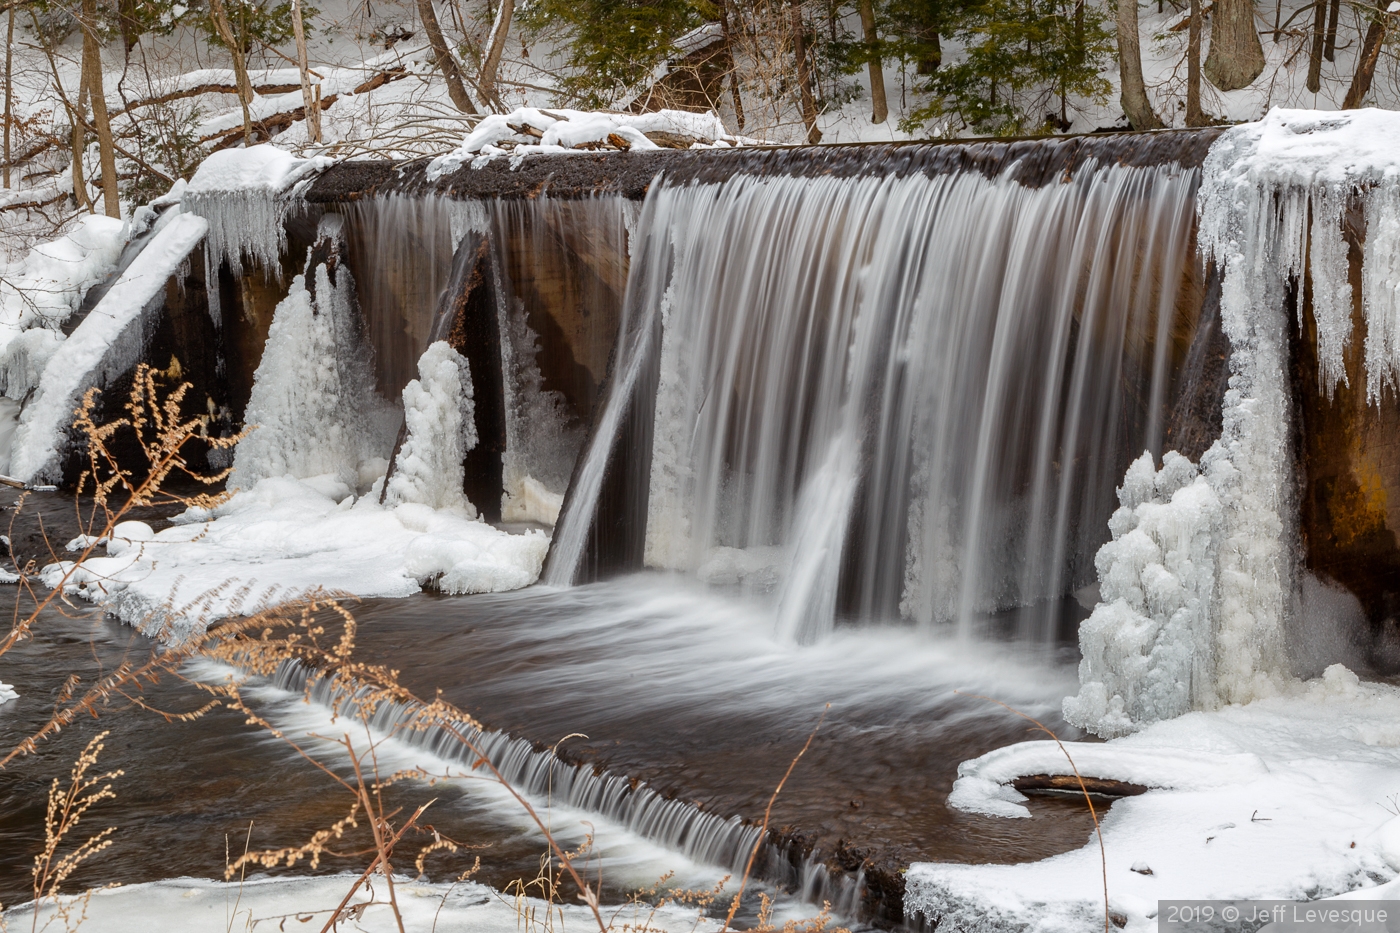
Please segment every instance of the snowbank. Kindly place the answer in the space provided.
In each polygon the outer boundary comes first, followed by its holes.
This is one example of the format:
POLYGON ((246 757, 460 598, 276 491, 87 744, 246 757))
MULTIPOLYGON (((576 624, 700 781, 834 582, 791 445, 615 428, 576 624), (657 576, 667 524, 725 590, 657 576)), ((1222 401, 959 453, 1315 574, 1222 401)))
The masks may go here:
MULTIPOLYGON (((1320 679, 1294 686, 1287 695, 1211 712, 1193 712, 1103 744, 1065 743, 1083 775, 1133 781, 1155 789, 1116 801, 1103 819, 1110 906, 1128 919, 1127 931, 1154 931, 1157 899, 1271 898, 1314 899, 1353 891, 1357 897, 1400 898, 1399 823, 1393 795, 1400 794, 1400 688, 1363 683, 1342 665, 1332 665, 1320 679)), ((915 864, 906 875, 905 915, 919 911, 960 931, 1092 929, 1102 925, 1102 877, 1098 843, 1091 838, 1081 850, 1028 865, 915 864)), ((950 804, 973 812, 1024 817, 1023 796, 1005 785, 1019 775, 1073 773, 1053 742, 1030 742, 998 750, 961 766, 950 804)))
MULTIPOLYGON (((175 526, 156 532, 138 522, 126 523, 106 546, 106 556, 93 556, 76 570, 69 560, 44 567, 44 583, 55 587, 68 572, 67 590, 98 603, 148 634, 164 633, 178 641, 217 619, 270 606, 320 590, 362 597, 404 597, 429 584, 451 593, 497 592, 525 587, 537 579, 549 541, 538 530, 515 536, 461 514, 413 503, 381 508, 374 493, 358 499, 335 474, 299 480, 288 477, 268 478, 239 493, 211 513, 186 512, 175 526)), ((79 549, 87 543, 79 538, 70 547, 79 549)))
POLYGON ((669 110, 644 113, 590 112, 565 109, 544 110, 526 106, 506 115, 489 114, 467 135, 459 148, 430 162, 428 174, 430 181, 453 172, 468 160, 477 169, 492 157, 514 153, 518 159, 526 152, 551 153, 603 149, 643 151, 665 148, 724 148, 755 144, 759 141, 730 134, 716 114, 669 110))
POLYGON ((0 393, 20 400, 37 383, 45 365, 63 339, 59 328, 79 308, 88 290, 113 274, 131 229, 122 220, 91 214, 83 216, 65 236, 36 245, 20 263, 0 266, 0 393))
MULTIPOLYGON (((287 922, 302 930, 312 919, 319 930, 359 875, 348 873, 311 877, 263 877, 228 883, 187 877, 94 891, 89 898, 83 928, 112 933, 146 933, 154 928, 203 933, 225 933, 230 929, 289 929, 287 922)), ((470 930, 474 933, 518 933, 526 913, 537 918, 550 910, 561 929, 597 927, 589 908, 576 904, 553 904, 528 897, 520 901, 472 881, 435 885, 401 876, 395 878, 396 901, 406 930, 470 930)), ((712 921, 698 920, 696 910, 670 906, 655 909, 644 903, 602 907, 605 917, 615 919, 615 929, 655 930, 659 933, 698 933, 718 928, 712 921)), ((388 933, 399 929, 381 877, 377 875, 369 886, 358 891, 347 906, 349 928, 367 933, 388 933)), ((27 905, 5 911, 4 918, 14 930, 33 927, 32 908, 27 905)), ((37 927, 61 923, 51 903, 40 908, 37 927)), ((74 906, 75 917, 83 912, 81 896, 64 898, 74 906)))
POLYGON ((138 360, 163 305, 166 283, 185 262, 208 230, 204 220, 172 208, 158 221, 159 231, 67 339, 57 344, 44 369, 35 394, 20 415, 10 457, 10 473, 27 482, 46 482, 59 480, 63 439, 83 394, 90 387, 103 387, 133 367, 138 360))
MULTIPOLYGON (((206 281, 215 282, 220 264, 226 262, 235 276, 242 275, 244 261, 258 262, 266 276, 278 272, 280 256, 287 248, 285 221, 300 183, 307 183, 334 160, 321 156, 302 160, 273 145, 266 144, 245 148, 221 150, 206 157, 182 193, 181 204, 187 212, 199 215, 210 222, 205 251, 206 281)), ((217 288, 209 289, 210 312, 217 324, 220 319, 217 288)))

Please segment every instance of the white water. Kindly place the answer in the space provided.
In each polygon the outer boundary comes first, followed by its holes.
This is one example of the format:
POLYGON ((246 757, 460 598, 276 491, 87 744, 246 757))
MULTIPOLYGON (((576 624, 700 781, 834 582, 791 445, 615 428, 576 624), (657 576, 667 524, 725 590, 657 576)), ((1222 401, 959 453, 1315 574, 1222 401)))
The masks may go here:
MULTIPOLYGON (((1018 183, 1014 166, 993 180, 972 172, 932 177, 797 178, 737 176, 720 185, 654 186, 642 217, 627 300, 628 330, 619 348, 612 392, 566 510, 588 517, 633 386, 650 362, 655 314, 662 331, 646 523, 646 564, 707 574, 720 562, 745 564, 744 578, 773 582, 779 630, 806 642, 829 632, 838 613, 869 620, 899 616, 972 633, 987 614, 1057 598, 1092 579, 1090 560, 1103 535, 1113 480, 1132 455, 1158 447, 1170 380, 1169 335, 1181 272, 1188 256, 1195 173, 1168 166, 1144 169, 1084 167, 1071 179, 1036 188, 1018 183)), ((549 582, 574 580, 588 529, 567 519, 555 540, 549 582)), ((1053 609, 1040 619, 1038 637, 1053 626, 1053 609)))

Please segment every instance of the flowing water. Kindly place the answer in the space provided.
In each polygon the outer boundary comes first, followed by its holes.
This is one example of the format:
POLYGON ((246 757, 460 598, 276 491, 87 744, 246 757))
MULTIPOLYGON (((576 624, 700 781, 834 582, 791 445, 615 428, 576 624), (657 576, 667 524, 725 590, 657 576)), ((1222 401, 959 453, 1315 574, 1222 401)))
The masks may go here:
MULTIPOLYGON (((396 193, 342 206, 379 391, 397 398, 450 301, 456 251, 484 238, 502 369, 504 493, 523 498, 528 479, 565 499, 542 584, 515 594, 368 601, 356 608, 361 656, 394 666, 421 696, 439 690, 486 725, 478 741, 514 784, 553 810, 569 844, 593 834, 614 895, 676 869, 680 883, 702 885, 742 870, 774 788, 819 721, 817 735, 775 803, 760 876, 811 902, 830 898, 847 917, 881 903, 898 919, 898 870, 912 860, 1026 861, 1084 845, 1092 825, 1078 800, 1037 799, 1034 821, 992 821, 946 808, 958 763, 1026 736, 1026 723, 987 698, 1007 703, 1070 735, 1058 711, 1075 684, 1072 627, 1093 603, 1094 563, 1126 464, 1170 434, 1200 305, 1193 222, 1204 137, 1149 139, 738 154, 711 169, 685 167, 653 182, 640 208, 619 196, 465 203, 396 193)), ((192 723, 151 728, 117 720, 110 761, 134 775, 108 811, 128 827, 106 868, 89 868, 83 883, 221 872, 224 840, 253 827, 253 845, 293 842, 341 815, 291 751, 223 712, 192 723)), ((110 622, 58 618, 21 651, 20 704, 0 708, 5 740, 42 722, 48 684, 152 647, 110 622)), ((533 876, 541 843, 498 787, 460 780, 439 791, 454 836, 489 842, 487 881, 533 876)), ((27 774, 4 772, 0 899, 23 894, 18 873, 39 836, 41 781, 62 771, 51 756, 27 774)), ((275 723, 300 733, 325 729, 343 694, 323 688, 310 706, 298 702, 304 672, 287 667, 257 694, 275 723)), ((439 733, 394 739, 395 764, 469 765, 439 733)), ((382 707, 370 727, 391 734, 403 711, 382 707)), ((174 703, 174 686, 151 694, 174 703)))
POLYGON ((748 588, 771 607, 777 632, 793 642, 812 643, 830 632, 838 618, 868 623, 902 618, 974 636, 989 616, 1020 608, 1023 638, 1053 641, 1066 595, 1094 581, 1093 554, 1104 540, 1116 483, 1134 455, 1161 448, 1175 371, 1194 308, 1180 308, 1191 255, 1196 171, 1171 163, 1147 168, 1089 164, 1055 184, 1025 184, 1014 162, 1002 172, 840 177, 735 176, 725 182, 659 184, 639 221, 613 383, 555 540, 546 580, 559 585, 579 580, 592 524, 610 519, 597 504, 608 464, 620 447, 642 447, 622 457, 637 509, 625 519, 645 532, 644 563, 748 588))

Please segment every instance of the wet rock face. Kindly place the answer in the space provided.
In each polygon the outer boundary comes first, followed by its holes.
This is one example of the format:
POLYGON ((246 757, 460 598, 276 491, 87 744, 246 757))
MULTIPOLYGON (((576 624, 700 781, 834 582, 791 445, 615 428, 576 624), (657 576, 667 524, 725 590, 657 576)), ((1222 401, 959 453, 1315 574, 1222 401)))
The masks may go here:
MULTIPOLYGON (((1293 379, 1298 428, 1300 534, 1307 569, 1346 588, 1359 599, 1371 626, 1371 645, 1360 646, 1377 672, 1390 673, 1400 670, 1400 542, 1395 531, 1400 530, 1400 399, 1393 390, 1383 393, 1377 403, 1367 403, 1367 374, 1363 358, 1365 328, 1360 305, 1364 228, 1359 211, 1353 211, 1344 228, 1349 247, 1350 278, 1353 291, 1353 338, 1345 354, 1346 379, 1330 397, 1320 389, 1311 280, 1305 281, 1293 304, 1301 301, 1301 330, 1293 341, 1293 379)), ((1324 620, 1308 620, 1309 624, 1326 624, 1324 620)))

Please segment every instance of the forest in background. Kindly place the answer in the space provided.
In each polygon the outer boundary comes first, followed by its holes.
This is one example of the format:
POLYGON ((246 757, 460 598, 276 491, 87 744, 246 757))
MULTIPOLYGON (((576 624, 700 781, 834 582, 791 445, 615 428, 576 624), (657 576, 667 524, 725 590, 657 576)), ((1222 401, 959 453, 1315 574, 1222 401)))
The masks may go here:
POLYGON ((286 149, 344 157, 406 157, 450 150, 484 115, 526 106, 602 110, 714 110, 735 135, 778 143, 1037 134, 1205 125, 1258 118, 1272 106, 1347 108, 1396 104, 1400 3, 1389 0, 1161 0, 1117 4, 1092 0, 184 0, 13 0, 0 10, 5 37, 3 171, 0 210, 9 257, 78 212, 94 208, 111 216, 165 192, 214 149, 275 139, 286 149))

